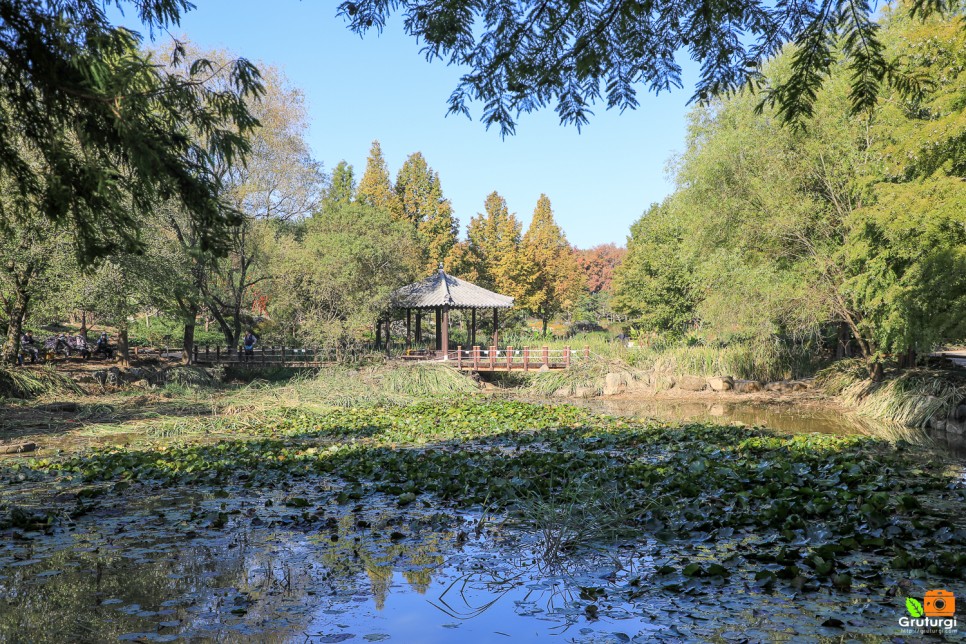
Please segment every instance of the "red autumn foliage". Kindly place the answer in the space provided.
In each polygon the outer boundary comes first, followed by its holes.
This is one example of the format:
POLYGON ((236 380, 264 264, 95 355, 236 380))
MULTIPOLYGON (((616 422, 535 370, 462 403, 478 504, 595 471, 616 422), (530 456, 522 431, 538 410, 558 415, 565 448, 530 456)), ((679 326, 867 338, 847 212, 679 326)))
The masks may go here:
POLYGON ((588 290, 592 293, 608 290, 612 281, 614 270, 623 260, 626 254, 626 248, 619 247, 612 243, 599 245, 588 249, 575 249, 579 265, 586 275, 588 290))

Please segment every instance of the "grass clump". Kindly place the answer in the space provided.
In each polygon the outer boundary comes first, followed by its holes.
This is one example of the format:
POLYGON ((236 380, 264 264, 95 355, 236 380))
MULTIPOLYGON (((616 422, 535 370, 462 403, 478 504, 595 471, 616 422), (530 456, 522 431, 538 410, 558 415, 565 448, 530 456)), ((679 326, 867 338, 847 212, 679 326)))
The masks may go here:
POLYGON ((628 354, 629 362, 639 368, 646 368, 679 375, 712 376, 730 375, 742 379, 777 381, 810 376, 825 363, 823 358, 810 347, 796 345, 792 346, 779 342, 766 343, 762 342, 707 343, 697 338, 690 341, 656 341, 642 346, 628 354))
POLYGON ((45 395, 72 394, 84 393, 80 386, 69 377, 60 373, 47 365, 36 369, 12 369, 5 367, 0 367, 0 397, 28 399, 45 395))
POLYGON ((858 360, 840 362, 820 372, 816 378, 827 394, 835 396, 862 415, 891 421, 910 427, 922 427, 932 418, 946 418, 953 409, 966 398, 966 378, 950 370, 915 369, 887 372, 884 380, 876 382, 871 379, 863 362, 858 360))
POLYGON ((578 388, 591 388, 597 396, 601 393, 604 378, 609 371, 622 371, 627 369, 626 364, 591 355, 590 359, 574 360, 568 369, 555 370, 534 373, 530 378, 528 388, 531 393, 541 396, 550 396, 559 391, 564 391, 568 395, 574 395, 578 388))
POLYGON ((419 362, 409 365, 399 365, 385 371, 381 376, 382 389, 389 394, 401 394, 417 398, 454 396, 474 393, 479 389, 474 382, 459 372, 446 365, 419 362))

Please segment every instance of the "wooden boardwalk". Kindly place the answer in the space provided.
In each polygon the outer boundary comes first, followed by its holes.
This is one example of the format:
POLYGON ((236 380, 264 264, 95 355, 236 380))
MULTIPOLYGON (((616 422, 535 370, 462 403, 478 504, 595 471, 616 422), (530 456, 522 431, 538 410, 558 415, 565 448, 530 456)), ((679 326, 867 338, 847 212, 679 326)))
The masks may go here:
MULTIPOLYGON (((401 349, 394 353, 389 349, 389 358, 404 361, 437 362, 465 372, 481 372, 536 371, 559 370, 569 368, 574 361, 589 356, 589 347, 576 352, 569 347, 561 349, 552 349, 546 346, 538 347, 459 347, 445 352, 428 349, 401 349)), ((377 351, 382 352, 386 350, 368 347, 344 351, 334 349, 279 347, 257 347, 250 355, 237 348, 217 347, 195 347, 193 354, 194 363, 203 366, 238 366, 248 368, 313 368, 345 363, 355 357, 359 358, 377 351)))

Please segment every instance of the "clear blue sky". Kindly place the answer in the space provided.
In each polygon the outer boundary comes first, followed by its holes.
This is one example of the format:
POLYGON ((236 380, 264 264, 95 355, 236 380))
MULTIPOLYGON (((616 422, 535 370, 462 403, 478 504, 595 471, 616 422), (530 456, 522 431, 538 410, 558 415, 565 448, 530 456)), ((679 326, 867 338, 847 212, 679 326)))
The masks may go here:
POLYGON ((671 189, 664 167, 672 154, 683 151, 686 106, 694 81, 686 77, 684 89, 658 96, 641 92, 639 110, 621 113, 600 108, 582 132, 559 124, 553 109, 520 117, 516 135, 501 141, 498 129, 487 130, 478 120, 481 110, 475 105, 472 119, 446 115, 446 100, 458 81, 459 70, 439 62, 429 63, 420 55, 418 41, 405 35, 397 22, 379 36, 374 32, 362 39, 350 32, 335 14, 335 3, 291 0, 202 0, 183 20, 179 32, 201 47, 225 49, 255 61, 262 61, 282 68, 292 84, 305 91, 311 118, 309 143, 328 173, 342 158, 352 164, 361 176, 372 139, 379 139, 393 177, 408 154, 420 150, 437 172, 463 228, 472 216, 483 209, 484 196, 497 189, 527 226, 540 193, 550 196, 556 218, 571 242, 583 248, 606 242, 624 243, 630 226, 652 202, 661 200, 671 189))

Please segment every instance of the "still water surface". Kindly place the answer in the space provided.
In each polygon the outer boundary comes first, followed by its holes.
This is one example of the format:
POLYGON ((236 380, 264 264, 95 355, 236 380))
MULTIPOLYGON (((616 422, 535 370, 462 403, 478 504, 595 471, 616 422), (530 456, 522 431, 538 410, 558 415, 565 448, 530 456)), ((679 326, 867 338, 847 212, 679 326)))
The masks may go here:
POLYGON ((784 433, 824 433, 842 435, 864 435, 880 437, 889 440, 905 440, 911 443, 932 447, 957 459, 966 459, 966 437, 922 428, 909 428, 896 424, 862 417, 831 406, 812 402, 804 404, 731 401, 719 402, 666 399, 594 399, 585 401, 584 405, 603 413, 636 418, 652 418, 667 422, 696 422, 722 424, 736 423, 756 427, 763 427, 784 433))

